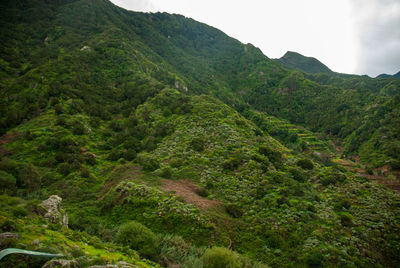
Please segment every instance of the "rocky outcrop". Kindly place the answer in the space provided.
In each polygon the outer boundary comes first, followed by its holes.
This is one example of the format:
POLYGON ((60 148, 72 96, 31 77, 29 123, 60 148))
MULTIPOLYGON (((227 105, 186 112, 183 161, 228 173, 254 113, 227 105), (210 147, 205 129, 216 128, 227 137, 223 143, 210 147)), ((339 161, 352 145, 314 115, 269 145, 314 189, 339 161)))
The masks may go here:
POLYGON ((56 195, 52 195, 46 200, 41 203, 41 204, 46 211, 44 215, 45 218, 49 221, 55 224, 58 223, 67 227, 68 227, 68 217, 66 213, 63 210, 61 206, 62 198, 56 195))
POLYGON ((112 265, 111 264, 105 265, 99 265, 91 266, 88 268, 135 268, 136 266, 132 264, 122 261, 121 261, 116 264, 112 265))
POLYGON ((8 247, 10 243, 15 242, 19 239, 19 235, 15 233, 5 232, 0 234, 0 246, 5 247, 3 246, 8 247))
POLYGON ((58 260, 52 260, 47 262, 42 268, 60 268, 58 267, 67 268, 79 268, 78 262, 75 260, 64 260, 60 259, 58 260))

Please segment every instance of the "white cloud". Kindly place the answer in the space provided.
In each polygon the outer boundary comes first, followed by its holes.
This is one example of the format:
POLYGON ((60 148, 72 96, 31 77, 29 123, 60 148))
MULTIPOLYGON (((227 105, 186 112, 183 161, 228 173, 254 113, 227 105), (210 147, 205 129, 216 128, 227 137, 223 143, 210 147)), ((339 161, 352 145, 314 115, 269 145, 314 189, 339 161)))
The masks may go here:
POLYGON ((352 13, 355 19, 356 31, 358 43, 357 44, 358 48, 356 72, 360 73, 366 73, 373 76, 383 73, 387 73, 391 74, 396 73, 400 70, 400 1, 396 0, 351 0, 352 8, 352 13))
POLYGON ((114 4, 129 10, 145 12, 152 12, 157 11, 155 6, 151 1, 147 0, 111 0, 114 4))

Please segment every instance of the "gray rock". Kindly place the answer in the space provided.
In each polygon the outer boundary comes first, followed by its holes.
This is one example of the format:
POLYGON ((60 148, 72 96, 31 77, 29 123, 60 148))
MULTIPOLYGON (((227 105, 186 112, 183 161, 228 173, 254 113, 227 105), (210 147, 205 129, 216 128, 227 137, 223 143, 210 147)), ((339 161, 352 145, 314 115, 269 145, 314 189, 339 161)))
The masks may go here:
POLYGON ((58 267, 69 268, 79 268, 78 262, 75 260, 64 260, 60 259, 58 260, 51 260, 46 263, 42 268, 54 268, 58 267))
POLYGON ((121 261, 117 263, 118 267, 121 268, 134 268, 137 266, 123 261, 121 261))
POLYGON ((48 199, 43 201, 41 204, 46 210, 47 211, 44 215, 45 218, 49 221, 55 224, 58 223, 67 227, 68 227, 68 218, 67 214, 63 211, 61 206, 62 198, 56 195, 51 195, 48 199))
POLYGON ((31 245, 36 246, 38 246, 40 244, 40 240, 39 239, 35 239, 31 244, 31 245))
POLYGON ((19 235, 15 233, 5 232, 6 233, 1 233, 0 236, 0 243, 4 242, 6 240, 17 240, 19 239, 19 235))
POLYGON ((91 266, 88 268, 133 268, 138 267, 134 265, 123 261, 121 261, 119 262, 115 265, 110 264, 104 265, 97 265, 91 266))
POLYGON ((117 265, 111 264, 108 264, 104 265, 97 265, 89 266, 89 268, 119 268, 119 266, 117 265))

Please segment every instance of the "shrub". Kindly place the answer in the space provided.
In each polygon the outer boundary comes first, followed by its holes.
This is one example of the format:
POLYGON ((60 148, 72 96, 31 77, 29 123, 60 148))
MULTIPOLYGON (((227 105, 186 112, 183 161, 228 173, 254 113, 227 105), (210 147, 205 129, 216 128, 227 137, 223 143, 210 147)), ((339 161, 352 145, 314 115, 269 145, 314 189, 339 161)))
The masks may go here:
POLYGON ((241 209, 239 205, 231 203, 226 205, 225 208, 228 214, 235 218, 238 218, 242 216, 243 215, 243 211, 241 209))
POLYGON ((353 224, 352 220, 352 216, 350 214, 346 213, 341 213, 340 216, 340 220, 342 225, 347 227, 351 227, 353 224))
POLYGON ((235 253, 225 248, 219 247, 212 247, 211 249, 207 249, 202 258, 203 262, 204 268, 237 268, 241 267, 238 257, 235 253))
POLYGON ((162 169, 161 172, 160 176, 164 178, 169 179, 172 177, 172 169, 168 167, 166 167, 162 169))
POLYGON ((16 185, 16 179, 13 175, 6 172, 7 171, 0 170, 0 187, 1 191, 9 190, 13 191, 15 189, 16 185))
POLYGON ((268 246, 268 247, 276 249, 281 247, 283 243, 283 240, 277 231, 269 230, 265 233, 266 242, 268 246))
POLYGON ((153 171, 159 168, 160 166, 159 162, 149 154, 142 154, 138 157, 137 161, 140 163, 144 170, 151 171, 153 171))
POLYGON ((368 165, 365 169, 365 170, 369 175, 373 175, 373 169, 370 167, 368 165))
POLYGON ((268 159, 274 163, 280 163, 282 160, 282 153, 278 151, 276 151, 266 146, 260 146, 259 148, 259 152, 264 155, 268 157, 268 159))
POLYGON ((19 175, 18 177, 19 181, 17 179, 17 185, 28 188, 30 192, 40 187, 41 181, 41 177, 37 168, 33 165, 29 163, 25 165, 24 165, 22 169, 20 170, 19 175))
POLYGON ((128 161, 131 161, 135 159, 136 157, 136 151, 133 149, 126 149, 128 150, 124 150, 122 156, 123 154, 123 158, 128 161))
POLYGON ((80 175, 85 178, 89 178, 90 176, 90 171, 85 167, 84 166, 81 170, 80 175))
POLYGON ((118 243, 123 245, 128 246, 132 249, 137 250, 141 254, 146 257, 150 258, 154 258, 157 254, 159 249, 159 238, 149 229, 143 225, 138 222, 134 221, 130 221, 120 226, 119 230, 116 235, 115 240, 118 243))
POLYGON ((335 209, 339 211, 340 210, 345 209, 349 209, 351 206, 351 202, 350 200, 346 198, 341 198, 343 199, 338 200, 334 207, 335 207, 335 209))
POLYGON ((111 150, 111 151, 108 156, 108 159, 112 161, 117 161, 121 156, 121 151, 118 150, 118 149, 115 149, 111 150))
POLYGON ((296 168, 290 168, 289 171, 292 175, 294 179, 300 182, 304 182, 306 179, 307 178, 305 173, 296 168))
POLYGON ((313 252, 315 253, 310 253, 306 258, 306 260, 305 260, 308 267, 322 267, 324 262, 325 258, 322 254, 318 252, 313 252))
POLYGON ((205 140, 201 138, 195 138, 191 141, 191 145, 194 150, 198 152, 202 152, 204 150, 205 146, 205 140))
POLYGON ((85 128, 83 124, 77 121, 76 120, 73 124, 72 129, 73 134, 76 135, 83 135, 85 132, 85 128))
POLYGON ((202 187, 201 187, 197 189, 196 192, 199 196, 206 197, 209 195, 209 194, 206 188, 202 187))
POLYGON ((327 186, 332 184, 333 185, 344 182, 347 178, 346 175, 338 171, 331 168, 330 168, 325 172, 321 173, 319 176, 320 181, 322 185, 327 186))
POLYGON ((312 170, 314 167, 313 162, 311 160, 307 159, 301 159, 296 162, 296 165, 304 169, 312 170))

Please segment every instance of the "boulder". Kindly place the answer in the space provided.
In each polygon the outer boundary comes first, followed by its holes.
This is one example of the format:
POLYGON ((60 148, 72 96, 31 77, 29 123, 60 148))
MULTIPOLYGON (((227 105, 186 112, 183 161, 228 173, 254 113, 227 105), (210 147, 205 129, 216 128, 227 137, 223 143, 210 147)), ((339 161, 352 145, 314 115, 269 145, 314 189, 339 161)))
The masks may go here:
POLYGON ((75 260, 64 260, 60 259, 58 260, 51 260, 45 263, 45 265, 41 267, 44 268, 58 268, 60 267, 65 268, 79 268, 78 262, 75 260))
POLYGON ((39 246, 40 242, 40 240, 38 239, 36 239, 30 244, 34 246, 39 246))
POLYGON ((104 265, 97 265, 91 266, 88 268, 133 268, 138 267, 134 265, 123 261, 122 261, 118 262, 118 263, 114 265, 110 264, 104 265))
POLYGON ((55 224, 58 223, 67 227, 68 227, 68 217, 66 213, 63 210, 61 206, 62 198, 56 195, 51 195, 48 199, 43 201, 41 204, 44 207, 46 211, 44 215, 45 218, 49 221, 55 224))
POLYGON ((0 234, 0 244, 2 247, 4 246, 8 247, 10 243, 15 242, 19 239, 19 235, 14 233, 6 232, 0 234))

